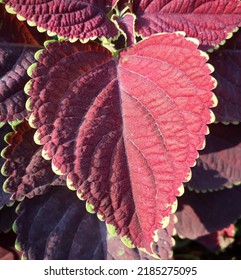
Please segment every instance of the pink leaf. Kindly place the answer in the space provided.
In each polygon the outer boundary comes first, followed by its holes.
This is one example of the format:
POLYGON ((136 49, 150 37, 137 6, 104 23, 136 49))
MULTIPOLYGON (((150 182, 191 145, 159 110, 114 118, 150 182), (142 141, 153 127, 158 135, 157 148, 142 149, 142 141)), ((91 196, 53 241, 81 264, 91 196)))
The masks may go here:
POLYGON ((153 240, 154 233, 160 226, 164 227, 169 216, 175 210, 176 198, 182 189, 182 182, 189 179, 190 166, 194 164, 198 154, 196 149, 202 149, 205 135, 208 131, 206 124, 212 122, 212 115, 209 108, 216 104, 210 90, 214 88, 215 82, 210 75, 211 71, 207 63, 207 57, 197 49, 196 41, 184 38, 182 33, 157 35, 141 42, 121 54, 117 60, 108 51, 95 44, 85 44, 64 42, 49 44, 44 52, 39 55, 39 61, 32 75, 30 90, 30 108, 33 112, 30 118, 31 125, 37 128, 34 140, 43 145, 43 154, 46 159, 52 159, 53 170, 58 174, 66 174, 68 186, 72 189, 77 189, 80 198, 88 201, 88 210, 97 212, 116 229, 117 233, 138 247, 146 248, 150 252, 150 244, 153 240))

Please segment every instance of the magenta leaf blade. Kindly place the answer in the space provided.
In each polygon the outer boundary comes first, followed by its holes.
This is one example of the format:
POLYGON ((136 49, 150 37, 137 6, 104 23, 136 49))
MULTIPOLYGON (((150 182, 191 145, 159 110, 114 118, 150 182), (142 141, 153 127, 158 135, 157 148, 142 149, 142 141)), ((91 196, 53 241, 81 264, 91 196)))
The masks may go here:
POLYGON ((169 1, 165 0, 138 0, 133 2, 134 8, 133 12, 137 15, 136 26, 136 30, 141 36, 146 37, 161 32, 174 32, 180 30, 184 31, 188 36, 196 38, 201 41, 201 47, 204 49, 212 48, 221 43, 235 28, 241 24, 241 3, 237 0, 219 0, 215 1, 203 0, 192 0, 190 1, 174 0, 169 1))
POLYGON ((30 120, 31 125, 37 128, 35 139, 38 143, 44 145, 43 150, 44 157, 52 160, 53 170, 58 174, 66 175, 69 188, 76 189, 80 198, 86 200, 90 208, 102 215, 105 221, 116 229, 117 233, 131 241, 135 246, 145 248, 150 251, 150 247, 155 231, 166 224, 169 216, 175 210, 176 200, 182 189, 182 182, 188 180, 190 169, 197 157, 197 149, 202 149, 207 128, 206 124, 213 121, 209 108, 216 104, 211 90, 215 87, 215 81, 210 77, 211 69, 206 63, 208 58, 197 49, 197 43, 184 38, 182 34, 162 34, 148 39, 121 53, 117 61, 110 53, 96 44, 85 44, 64 42, 49 44, 46 49, 40 56, 35 69, 32 73, 32 83, 29 91, 31 115, 30 120), (174 53, 178 54, 179 59, 175 58, 174 53))

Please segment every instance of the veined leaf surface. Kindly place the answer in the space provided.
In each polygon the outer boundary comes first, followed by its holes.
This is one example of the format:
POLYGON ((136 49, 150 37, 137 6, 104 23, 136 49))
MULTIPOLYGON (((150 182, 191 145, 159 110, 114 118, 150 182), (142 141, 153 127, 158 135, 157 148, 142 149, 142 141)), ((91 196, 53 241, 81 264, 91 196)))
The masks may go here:
POLYGON ((4 184, 4 189, 8 192, 12 194, 12 198, 18 200, 26 196, 31 199, 33 196, 43 194, 49 189, 51 185, 60 184, 65 184, 64 180, 60 178, 52 171, 50 162, 45 160, 42 156, 42 147, 39 146, 34 142, 33 137, 35 131, 30 127, 27 121, 24 121, 17 126, 13 132, 7 134, 5 138, 6 142, 8 143, 2 152, 2 156, 6 159, 3 167, 2 168, 2 173, 9 178, 7 178, 4 184))
POLYGON ((1 77, 0 84, 0 122, 12 122, 22 120, 26 117, 28 112, 25 108, 26 96, 23 89, 25 84, 29 78, 27 74, 27 70, 30 65, 34 62, 34 54, 39 48, 34 47, 30 46, 26 46, 13 43, 0 43, 0 73, 1 77))
POLYGON ((32 79, 27 92, 30 96, 29 109, 33 111, 30 118, 30 124, 38 129, 35 135, 36 142, 43 145, 43 154, 46 159, 52 159, 52 167, 57 174, 66 175, 69 188, 77 190, 80 198, 87 200, 87 209, 92 212, 96 211, 106 220, 107 224, 111 224, 122 237, 137 246, 150 251, 150 245, 153 240, 154 232, 159 228, 165 226, 169 216, 176 208, 176 197, 182 193, 182 182, 189 180, 190 166, 193 166, 198 155, 197 150, 203 148, 205 134, 209 133, 206 125, 214 120, 209 108, 215 105, 215 99, 211 91, 215 86, 215 81, 210 75, 212 68, 206 64, 207 56, 198 50, 196 40, 184 38, 183 34, 163 34, 151 37, 122 52, 117 60, 106 50, 94 43, 86 44, 64 42, 48 44, 44 52, 37 55, 39 62, 30 69, 32 79))
MULTIPOLYGON (((75 260, 73 259, 93 260, 100 259, 125 260, 154 259, 153 257, 135 248, 133 249, 126 247, 118 236, 113 237, 108 234, 105 223, 100 221, 97 217, 86 212, 84 203, 79 200, 74 192, 60 186, 51 187, 48 192, 40 196, 36 196, 30 200, 26 199, 18 208, 18 216, 14 228, 18 235, 17 241, 18 247, 22 252, 26 258, 34 260, 39 259, 66 259, 75 260)), ((158 232, 159 241, 154 244, 156 253, 168 259, 173 245, 171 236, 173 227, 173 220, 170 225, 167 229, 160 229, 158 232)))
POLYGON ((30 25, 36 25, 40 31, 47 30, 49 31, 51 35, 56 34, 61 37, 73 39, 80 39, 84 41, 90 39, 105 37, 106 38, 112 38, 118 35, 118 32, 113 22, 109 21, 108 14, 116 3, 118 0, 105 0, 101 1, 97 0, 91 0, 87 1, 81 0, 70 0, 66 1, 56 0, 42 0, 34 2, 30 0, 5 0, 7 10, 11 13, 16 13, 29 21, 30 25))
POLYGON ((235 28, 241 24, 241 2, 238 0, 191 0, 187 1, 179 0, 135 0, 133 4, 134 8, 133 11, 137 17, 136 24, 136 30, 141 36, 146 37, 161 32, 174 32, 180 30, 185 31, 188 36, 196 38, 201 42, 201 47, 205 49, 212 48, 221 43, 235 28))

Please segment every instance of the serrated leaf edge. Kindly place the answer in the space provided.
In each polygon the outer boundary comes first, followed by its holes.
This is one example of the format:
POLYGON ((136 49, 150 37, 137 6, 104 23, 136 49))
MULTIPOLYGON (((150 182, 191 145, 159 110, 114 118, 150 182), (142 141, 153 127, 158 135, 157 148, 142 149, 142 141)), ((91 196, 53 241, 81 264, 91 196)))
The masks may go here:
MULTIPOLYGON (((46 29, 36 24, 36 22, 29 20, 28 20, 23 16, 17 13, 14 8, 7 4, 5 4, 5 10, 9 13, 14 15, 21 21, 26 21, 29 26, 32 27, 36 27, 36 28, 40 33, 44 33, 46 32, 49 37, 53 37, 57 36, 57 37, 61 42, 61 40, 68 41, 72 43, 73 43, 79 40, 80 42, 84 44, 90 41, 94 41, 94 40, 98 39, 101 41, 106 39, 106 37, 104 36, 99 36, 101 37, 95 36, 91 36, 88 38, 82 39, 74 37, 64 37, 59 35, 55 32, 51 31, 50 29, 46 29)), ((120 30, 117 29, 117 31, 118 31, 116 36, 108 38, 109 40, 113 40, 113 41, 117 40, 121 33, 120 34, 120 30)), ((117 0, 115 4, 112 8, 113 10, 116 5, 117 5, 118 1, 119 0, 117 0)), ((110 19, 108 20, 114 24, 116 24, 110 19)))
POLYGON ((234 33, 238 32, 240 27, 241 27, 241 22, 240 25, 239 25, 232 30, 231 32, 227 33, 227 35, 224 40, 223 40, 218 44, 213 47, 214 48, 210 48, 206 51, 209 53, 212 53, 218 50, 220 47, 221 46, 225 45, 227 40, 231 39, 233 37, 234 33))
MULTIPOLYGON (((117 15, 113 14, 111 18, 111 20, 115 25, 117 29, 120 33, 118 37, 113 38, 113 41, 117 40, 121 34, 125 37, 125 47, 129 47, 127 45, 127 37, 126 33, 122 30, 117 21, 117 20, 114 19, 114 17, 118 17, 117 15)), ((125 14, 124 15, 124 16, 128 15, 133 16, 134 20, 133 30, 134 44, 136 44, 136 40, 135 23, 137 18, 136 15, 129 12, 125 14)))

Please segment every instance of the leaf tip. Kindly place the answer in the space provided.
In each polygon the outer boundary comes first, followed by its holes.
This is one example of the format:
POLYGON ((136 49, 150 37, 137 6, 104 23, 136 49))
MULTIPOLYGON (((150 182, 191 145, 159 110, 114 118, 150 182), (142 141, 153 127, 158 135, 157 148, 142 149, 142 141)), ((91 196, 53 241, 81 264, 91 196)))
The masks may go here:
POLYGON ((97 218, 101 221, 103 222, 104 220, 104 216, 102 214, 98 213, 97 214, 97 218))
POLYGON ((8 177, 4 182, 2 186, 2 188, 5 193, 12 193, 8 190, 8 186, 10 179, 11 181, 11 177, 8 177))
POLYGON ((25 107, 28 112, 29 112, 33 111, 31 109, 31 98, 30 97, 26 100, 25 107))
POLYGON ((36 27, 36 23, 33 21, 27 20, 27 24, 31 27, 36 27))
POLYGON ((39 26, 37 26, 37 28, 38 32, 42 33, 46 32, 46 29, 43 28, 39 26))
POLYGON ((19 14, 18 14, 16 15, 19 21, 25 21, 27 19, 19 14))
POLYGON ((33 77, 33 73, 37 66, 37 63, 34 63, 28 67, 27 72, 28 76, 32 78, 33 77))
POLYGON ((214 66, 212 64, 208 63, 207 64, 207 65, 210 71, 210 74, 214 72, 215 70, 214 66))
MULTIPOLYGON (((172 205, 171 210, 171 214, 175 213, 177 209, 178 205, 178 203, 177 198, 172 205)), ((169 225, 170 217, 169 219, 168 223, 169 225)))
POLYGON ((21 243, 17 240, 19 239, 16 239, 15 244, 15 249, 18 251, 23 251, 21 247, 21 243))
POLYGON ((44 42, 44 47, 47 48, 49 44, 51 44, 57 42, 56 40, 52 39, 53 40, 48 40, 44 42))
MULTIPOLYGON (((212 99, 213 105, 212 103, 212 108, 216 107, 218 104, 218 100, 217 96, 213 93, 212 95, 212 99)), ((215 79, 216 83, 215 88, 217 86, 217 82, 215 78, 214 81, 215 79)))
POLYGON ((52 160, 51 159, 48 154, 48 151, 43 148, 41 154, 44 159, 48 161, 48 160, 52 160))
POLYGON ((117 236, 117 234, 116 227, 114 225, 106 223, 107 230, 109 234, 113 237, 117 236))
POLYGON ((126 236, 122 236, 124 237, 121 237, 121 241, 123 242, 125 246, 131 249, 135 248, 135 246, 132 242, 130 238, 126 236))
POLYGON ((84 200, 84 195, 82 191, 80 190, 77 191, 77 196, 80 200, 84 201, 85 199, 84 200))
POLYGON ((74 43, 78 41, 80 39, 73 37, 75 38, 70 38, 69 41, 70 43, 74 43))
MULTIPOLYGON (((0 153, 1 158, 7 159, 6 158, 6 152, 8 151, 8 147, 9 146, 5 147, 1 150, 1 155, 0 153)), ((10 133, 9 132, 9 134, 10 134, 10 133)), ((6 135, 5 136, 6 138, 6 135)))
POLYGON ((216 118, 215 115, 211 109, 210 111, 210 123, 214 123, 216 118))
POLYGON ((177 190, 178 193, 177 194, 178 197, 182 196, 184 193, 184 186, 182 183, 181 185, 177 190))
POLYGON ((34 124, 35 118, 33 114, 31 114, 28 121, 31 128, 37 129, 36 128, 36 126, 34 124))
MULTIPOLYGON (((76 190, 74 183, 71 181, 69 175, 67 175, 66 182, 67 187, 71 190, 74 191, 76 190)), ((77 195, 78 197, 78 192, 77 195)))
POLYGON ((91 203, 86 202, 86 208, 87 212, 89 212, 91 214, 95 214, 96 213, 94 205, 90 204, 91 203))
POLYGON ((24 89, 25 94, 29 95, 30 87, 31 89, 32 83, 34 81, 30 80, 25 84, 24 89))
MULTIPOLYGON (((198 47, 200 44, 199 40, 197 38, 187 37, 185 39, 192 42, 193 43, 198 47)), ((203 56, 207 53, 205 53, 204 52, 200 51, 200 52, 204 53, 205 54, 202 54, 200 55, 203 56)))
POLYGON ((168 216, 167 216, 163 218, 161 222, 161 225, 162 229, 166 228, 168 225, 170 221, 170 217, 168 216))
POLYGON ((6 4, 5 7, 6 11, 11 14, 16 14, 16 11, 13 9, 15 8, 13 8, 9 5, 6 4))
POLYGON ((15 220, 12 225, 12 229, 15 234, 17 234, 18 228, 17 227, 16 220, 15 220))
POLYGON ((5 177, 9 176, 8 175, 7 169, 6 166, 6 161, 5 161, 1 168, 1 174, 5 177))
POLYGON ((35 60, 39 61, 40 56, 41 56, 44 51, 44 49, 42 49, 38 50, 37 52, 35 52, 34 56, 35 60))
POLYGON ((53 37, 57 35, 57 33, 55 32, 53 32, 49 30, 47 30, 47 35, 51 37, 53 37))
POLYGON ((40 132, 39 134, 38 129, 34 134, 33 138, 35 143, 38 145, 41 145, 40 136, 40 132))
POLYGON ((61 170, 61 169, 56 166, 53 161, 53 159, 51 163, 52 169, 55 174, 60 176, 65 175, 61 170))

